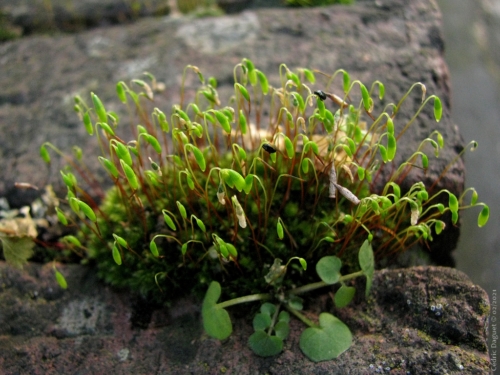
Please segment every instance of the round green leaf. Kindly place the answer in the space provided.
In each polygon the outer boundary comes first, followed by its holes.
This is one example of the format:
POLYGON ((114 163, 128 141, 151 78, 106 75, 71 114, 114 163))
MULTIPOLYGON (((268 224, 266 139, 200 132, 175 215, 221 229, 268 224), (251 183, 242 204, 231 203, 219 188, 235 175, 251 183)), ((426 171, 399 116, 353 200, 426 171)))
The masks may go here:
POLYGON ((316 270, 321 280, 328 284, 333 284, 337 283, 340 277, 340 271, 342 264, 341 260, 335 256, 326 256, 321 258, 316 265, 316 270))
POLYGON ((259 330, 252 334, 247 342, 254 353, 260 356, 265 357, 273 356, 281 352, 283 348, 283 341, 278 337, 274 336, 270 336, 262 330, 259 330))
POLYGON ((276 306, 274 304, 267 302, 266 302, 262 304, 260 309, 261 313, 271 316, 275 314, 276 310, 276 306))
POLYGON ((256 314, 253 320, 253 326, 254 330, 265 330, 270 327, 272 320, 270 315, 262 313, 257 313, 259 314, 256 314))
POLYGON ((284 322, 288 323, 290 320, 290 314, 288 312, 283 310, 283 311, 280 312, 278 316, 278 321, 280 322, 284 322))
POLYGON ((300 338, 300 347, 304 354, 310 359, 315 362, 330 360, 336 358, 350 347, 352 343, 352 335, 348 327, 342 321, 330 314, 326 313, 321 313, 319 317, 319 327, 315 327, 307 328, 302 334, 300 338))

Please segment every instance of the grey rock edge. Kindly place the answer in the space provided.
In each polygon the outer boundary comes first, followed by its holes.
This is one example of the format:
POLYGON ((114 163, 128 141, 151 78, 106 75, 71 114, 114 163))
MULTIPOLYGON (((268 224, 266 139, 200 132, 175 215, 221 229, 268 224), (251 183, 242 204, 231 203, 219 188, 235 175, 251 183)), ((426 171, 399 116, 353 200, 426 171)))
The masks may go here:
POLYGON ((51 265, 30 264, 21 272, 0 261, 0 367, 5 375, 22 373, 65 374, 261 374, 364 374, 379 373, 404 374, 486 374, 491 371, 485 336, 489 304, 487 293, 471 282, 466 275, 454 269, 434 267, 417 267, 408 269, 376 271, 371 295, 366 299, 363 292, 364 280, 356 281, 358 292, 353 303, 344 309, 334 309, 327 290, 306 302, 306 309, 312 313, 309 317, 315 321, 319 312, 329 312, 339 317, 351 328, 354 338, 352 347, 335 360, 317 363, 310 362, 299 349, 299 335, 305 327, 293 318, 290 335, 281 354, 270 358, 261 358, 254 355, 246 344, 252 330, 253 308, 259 308, 256 304, 245 305, 242 309, 227 309, 233 317, 234 332, 224 343, 210 338, 203 332, 200 315, 201 302, 188 299, 176 302, 170 309, 150 310, 132 300, 127 293, 115 292, 100 283, 87 267, 75 265, 58 265, 58 269, 66 276, 70 288, 62 291, 56 283, 51 265), (133 321, 142 318, 143 328, 133 328, 133 321))

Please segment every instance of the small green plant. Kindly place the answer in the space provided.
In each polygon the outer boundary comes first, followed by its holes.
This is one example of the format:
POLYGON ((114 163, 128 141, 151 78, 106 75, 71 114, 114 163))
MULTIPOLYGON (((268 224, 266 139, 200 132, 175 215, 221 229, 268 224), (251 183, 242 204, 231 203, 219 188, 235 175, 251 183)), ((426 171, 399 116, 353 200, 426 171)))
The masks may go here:
MULTIPOLYGON (((110 284, 130 290, 163 304, 178 296, 193 292, 201 296, 208 289, 203 306, 204 325, 209 334, 221 340, 233 331, 225 307, 242 302, 260 301, 264 303, 254 321, 255 333, 248 344, 259 355, 272 355, 282 349, 290 313, 309 325, 301 338, 301 347, 310 359, 319 360, 334 358, 350 346, 350 331, 333 315, 322 313, 316 325, 301 313, 301 293, 328 285, 341 284, 334 297, 338 307, 348 304, 355 292, 347 280, 365 275, 370 290, 375 260, 390 257, 414 245, 424 245, 445 229, 444 214, 451 213, 451 224, 457 223, 459 209, 482 206, 478 221, 480 227, 488 221, 489 207, 477 201, 477 193, 472 187, 458 197, 448 190, 435 191, 435 185, 426 187, 421 181, 404 190, 404 179, 412 168, 428 169, 428 149, 437 155, 444 144, 443 136, 434 130, 407 161, 398 166, 393 165, 399 139, 427 104, 433 102, 435 119, 439 121, 442 111, 440 99, 434 95, 427 97, 424 84, 415 83, 398 103, 384 104, 385 86, 377 80, 369 88, 342 69, 331 75, 302 68, 294 72, 282 63, 279 69, 280 80, 276 87, 270 85, 266 76, 246 58, 234 68, 234 93, 226 105, 221 104, 215 78, 206 79, 196 66, 188 65, 183 72, 179 103, 173 106, 169 116, 154 105, 154 94, 159 85, 149 73, 146 80, 135 79, 129 84, 120 81, 116 86, 117 97, 129 110, 131 140, 125 140, 119 134, 121 121, 118 114, 107 110, 97 95, 91 93, 91 106, 80 97, 75 98, 75 109, 89 135, 96 137, 102 152, 99 160, 114 186, 104 194, 96 177, 89 173, 80 149, 76 147, 72 158, 47 142, 40 147, 41 157, 50 164, 52 150, 67 160, 69 166, 60 172, 67 189, 66 209, 56 209, 60 223, 80 230, 76 235, 62 238, 68 248, 88 262, 95 262, 100 276, 110 284), (397 134, 395 122, 403 101, 418 87, 422 90, 422 106, 397 134), (186 83, 190 78, 199 79, 200 88, 186 91, 186 83), (380 181, 385 165, 393 170, 388 181, 380 181), (340 88, 329 88, 340 79, 340 88), (324 78, 325 83, 317 84, 317 77, 324 78), (310 89, 310 85, 319 85, 321 90, 310 89), (226 302, 217 303, 222 294, 226 302), (470 204, 464 203, 470 192, 470 204), (334 330, 336 339, 329 339, 334 330), (103 197, 100 204, 94 199, 103 197)), ((59 273, 57 282, 64 284, 59 273)))
POLYGON ((271 300, 275 303, 264 302, 253 320, 253 327, 255 331, 249 338, 249 346, 258 356, 274 356, 283 350, 283 342, 289 334, 289 312, 309 327, 302 333, 300 340, 300 347, 306 356, 315 361, 320 361, 333 359, 348 349, 352 342, 352 335, 348 327, 336 317, 328 313, 320 313, 318 325, 312 321, 300 312, 303 308, 303 299, 298 295, 341 282, 341 286, 336 293, 334 301, 337 307, 344 307, 351 301, 355 293, 355 288, 347 285, 346 281, 361 276, 366 276, 366 287, 365 294, 368 295, 371 288, 374 271, 374 257, 370 242, 366 239, 359 252, 359 265, 362 270, 341 276, 342 261, 336 256, 326 256, 320 259, 316 265, 316 271, 321 281, 286 290, 282 288, 282 283, 291 260, 297 259, 305 271, 308 263, 302 258, 294 257, 290 259, 286 265, 282 265, 280 259, 276 259, 265 279, 268 284, 273 287, 273 291, 269 293, 249 295, 218 303, 221 293, 220 283, 214 281, 210 284, 202 306, 202 314, 205 331, 211 336, 220 340, 227 338, 232 332, 232 326, 230 318, 225 308, 233 305, 261 300, 266 301, 271 300))

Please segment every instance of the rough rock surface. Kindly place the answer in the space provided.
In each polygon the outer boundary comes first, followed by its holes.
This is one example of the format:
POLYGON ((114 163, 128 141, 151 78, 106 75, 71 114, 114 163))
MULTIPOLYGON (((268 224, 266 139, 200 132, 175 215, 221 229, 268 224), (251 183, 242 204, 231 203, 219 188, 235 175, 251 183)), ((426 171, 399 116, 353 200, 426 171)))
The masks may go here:
POLYGON ((319 295, 305 305, 314 321, 317 313, 328 311, 342 319, 351 329, 354 335, 353 346, 335 360, 317 363, 310 362, 300 351, 298 341, 303 325, 292 318, 292 333, 285 343, 284 351, 275 357, 261 358, 254 355, 245 343, 252 332, 251 322, 254 314, 242 315, 259 307, 250 304, 241 309, 229 309, 234 323, 234 334, 222 343, 203 334, 200 318, 200 302, 181 300, 169 309, 154 310, 145 303, 132 300, 127 293, 114 292, 100 283, 88 268, 75 265, 58 265, 58 269, 66 276, 69 286, 67 290, 60 289, 54 279, 52 265, 29 264, 22 273, 0 262, 0 366, 5 374, 193 374, 372 374, 379 373, 402 374, 485 374, 490 371, 485 332, 489 306, 488 295, 480 288, 472 284, 465 274, 450 268, 423 267, 401 270, 387 270, 376 272, 371 295, 365 300, 363 280, 357 281, 358 293, 353 304, 343 309, 334 309, 329 294, 319 295))
POLYGON ((164 15, 169 12, 168 0, 127 1, 119 0, 91 0, 79 1, 57 0, 44 1, 22 0, 0 0, 0 13, 4 15, 6 23, 19 29, 20 35, 29 35, 35 33, 45 33, 59 31, 74 32, 93 27, 125 23, 145 16, 164 15))

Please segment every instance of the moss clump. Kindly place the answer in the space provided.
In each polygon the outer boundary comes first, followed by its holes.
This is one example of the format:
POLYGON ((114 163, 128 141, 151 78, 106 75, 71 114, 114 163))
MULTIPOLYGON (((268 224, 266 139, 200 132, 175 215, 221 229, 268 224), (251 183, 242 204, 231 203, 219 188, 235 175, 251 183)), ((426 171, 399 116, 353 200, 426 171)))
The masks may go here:
MULTIPOLYGON (((385 164, 391 165, 397 150, 397 140, 405 131, 395 135, 394 122, 402 102, 380 108, 372 97, 376 91, 382 99, 386 88, 378 80, 369 89, 359 81, 352 81, 347 72, 339 69, 320 86, 328 88, 337 77, 341 79, 340 96, 308 87, 316 83, 316 76, 311 70, 303 69, 293 72, 284 65, 280 66, 280 81, 276 87, 270 85, 265 75, 245 58, 234 70, 234 94, 226 106, 220 105, 215 78, 206 79, 196 66, 186 66, 182 79, 181 102, 173 107, 169 117, 159 108, 148 108, 157 82, 150 74, 151 82, 133 80, 141 91, 135 92, 124 81, 117 84, 117 96, 136 116, 131 123, 142 123, 133 129, 133 139, 127 142, 119 138, 118 115, 108 111, 96 95, 92 94, 92 107, 79 97, 75 99, 75 108, 90 135, 96 135, 103 151, 99 159, 115 185, 99 207, 82 188, 71 169, 61 172, 68 189, 67 201, 73 213, 68 222, 79 221, 82 229, 80 241, 69 241, 74 249, 97 263, 101 277, 113 285, 132 290, 157 301, 167 301, 179 294, 205 291, 211 280, 222 282, 228 298, 268 288, 264 277, 276 261, 299 257, 314 265, 306 270, 292 262, 285 281, 286 287, 317 278, 313 266, 325 255, 340 256, 350 272, 358 269, 358 249, 367 238, 372 243, 378 258, 397 253, 414 244, 427 241, 445 228, 440 216, 450 210, 455 223, 464 199, 444 190, 431 197, 421 181, 403 193, 399 185, 412 167, 428 168, 428 159, 421 147, 429 143, 437 155, 443 146, 442 136, 434 131, 406 162, 394 169, 388 182, 377 181, 385 164), (200 80, 200 88, 194 92, 185 92, 184 83, 188 72, 194 72, 200 80), (447 207, 434 198, 445 193, 450 201, 447 207)), ((421 106, 433 100, 436 119, 441 118, 441 101, 431 95, 421 106)), ((42 158, 50 162, 48 148, 58 149, 46 142, 41 149, 42 158)), ((59 211, 60 220, 68 221, 63 212, 59 211)))

